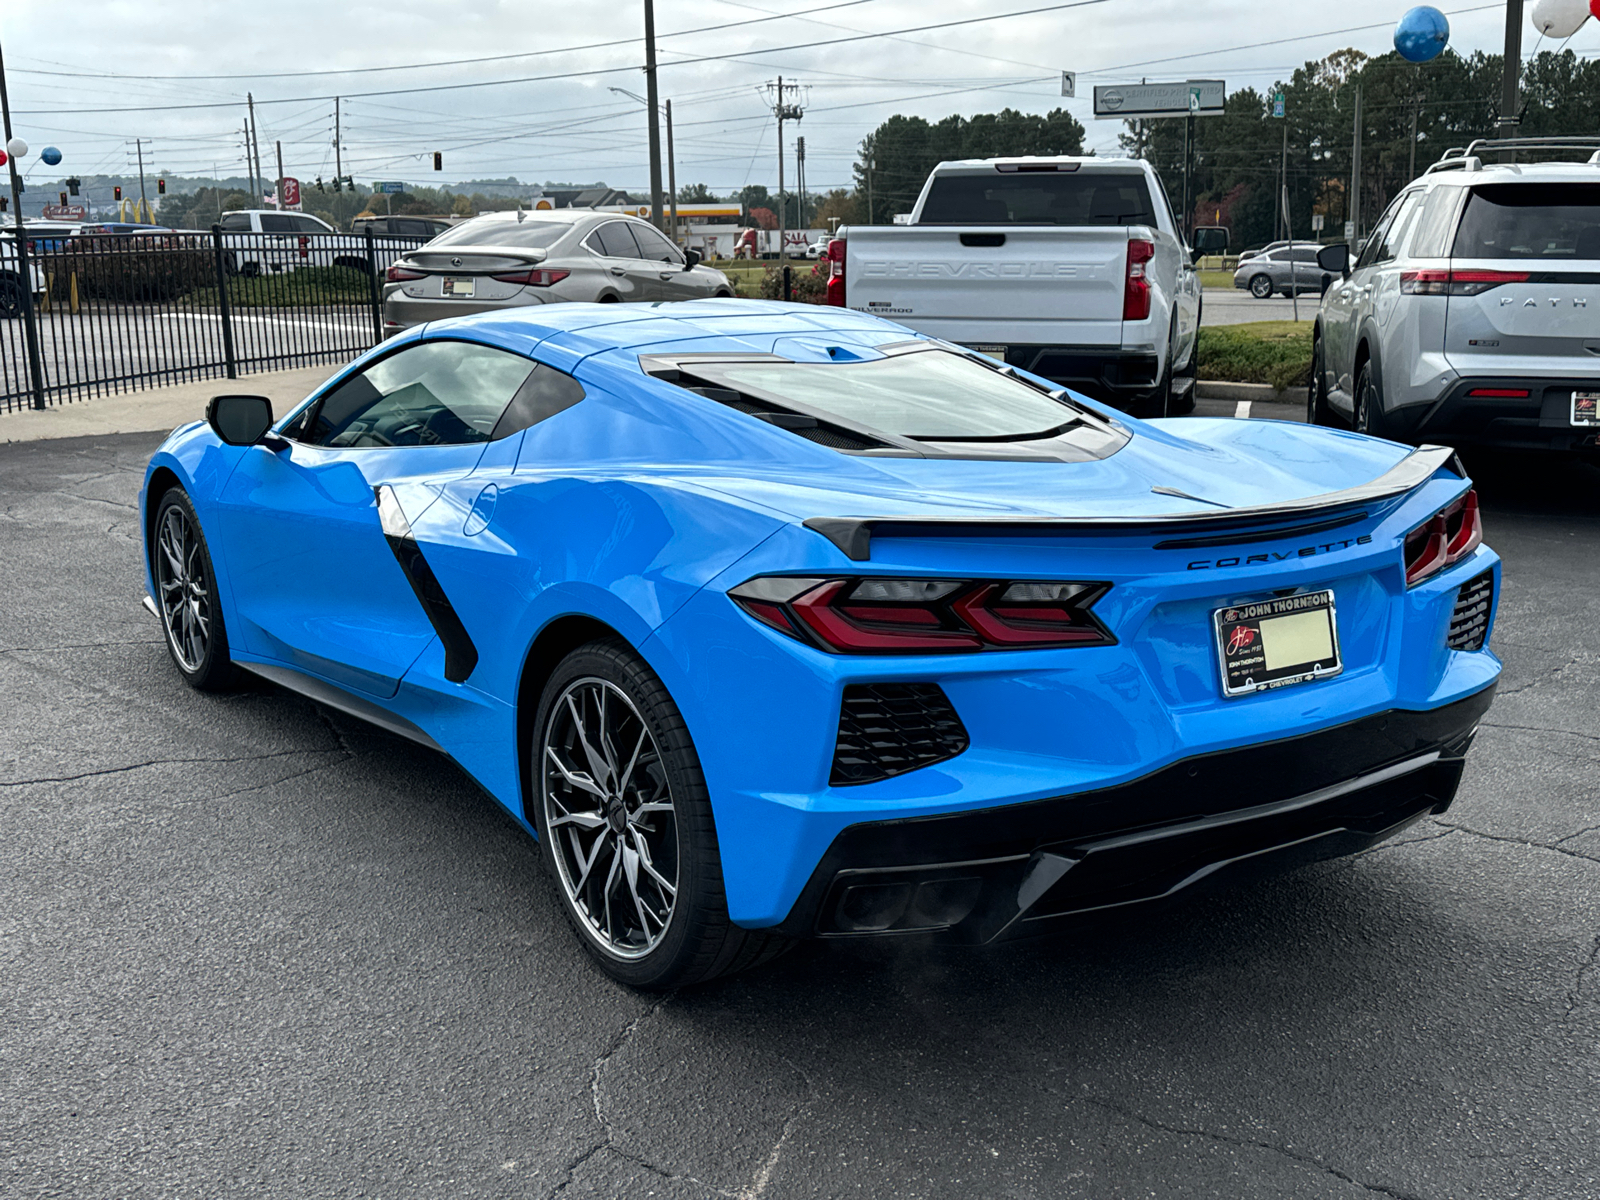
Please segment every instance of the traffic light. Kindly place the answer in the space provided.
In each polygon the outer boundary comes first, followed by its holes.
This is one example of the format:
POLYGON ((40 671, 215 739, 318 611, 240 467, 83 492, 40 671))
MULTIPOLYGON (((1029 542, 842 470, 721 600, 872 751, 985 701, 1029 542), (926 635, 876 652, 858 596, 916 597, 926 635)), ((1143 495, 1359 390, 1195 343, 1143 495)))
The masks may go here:
POLYGON ((332 181, 334 193, 340 193, 342 189, 342 184, 341 177, 335 176, 332 181))
POLYGON ((317 189, 320 192, 326 192, 322 178, 318 175, 315 180, 317 189))
POLYGON ((0 195, 0 212, 5 212, 7 209, 9 201, 4 195, 0 195))
POLYGON ((58 192, 60 205, 65 208, 68 203, 68 193, 64 191, 59 193, 58 192))
POLYGON ((166 186, 164 178, 158 178, 157 185, 158 195, 165 195, 166 191, 166 186))
POLYGON ((113 192, 113 200, 119 203, 122 199, 122 187, 119 185, 114 185, 113 192))
POLYGON ((75 177, 65 180, 71 196, 75 197, 79 195, 79 189, 81 185, 81 180, 75 177))
POLYGON ((436 150, 433 154, 433 169, 436 171, 442 171, 442 152, 436 150))

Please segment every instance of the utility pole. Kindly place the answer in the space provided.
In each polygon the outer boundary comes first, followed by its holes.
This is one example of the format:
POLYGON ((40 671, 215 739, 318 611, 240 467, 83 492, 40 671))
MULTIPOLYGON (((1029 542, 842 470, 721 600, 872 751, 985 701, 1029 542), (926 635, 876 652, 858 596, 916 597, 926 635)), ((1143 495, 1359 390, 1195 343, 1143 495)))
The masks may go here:
POLYGON ((142 138, 136 138, 136 149, 138 161, 141 206, 144 217, 154 223, 148 203, 146 194, 145 175, 142 157, 142 138))
POLYGON ((797 187, 798 199, 797 228, 804 229, 808 228, 806 223, 805 184, 805 137, 799 136, 796 143, 797 165, 797 187))
POLYGON ((1194 205, 1191 192, 1192 148, 1195 136, 1195 118, 1192 112, 1186 117, 1183 166, 1183 197, 1184 211, 1181 221, 1181 230, 1186 238, 1190 235, 1192 228, 1192 218, 1194 205))
POLYGON ((342 154, 340 116, 340 98, 336 96, 335 107, 335 134, 334 145, 336 161, 335 179, 342 177, 342 154))
POLYGON ((1360 193, 1362 138, 1362 88, 1359 81, 1355 87, 1352 163, 1352 172, 1348 210, 1350 215, 1349 220, 1352 227, 1352 243, 1358 243, 1361 235, 1360 214, 1360 193))
POLYGON ((869 152, 865 162, 866 174, 868 209, 865 223, 872 224, 874 217, 873 188, 873 175, 875 164, 875 152, 869 152))
MULTIPOLYGON (((247 120, 243 128, 245 163, 252 196, 257 195, 256 182, 251 153, 251 123, 247 120)), ((220 198, 219 200, 219 222, 220 220, 220 198)))
POLYGON ((256 190, 251 203, 251 208, 259 208, 262 200, 260 185, 265 181, 261 170, 259 150, 259 141, 253 105, 253 95, 247 92, 247 101, 250 117, 250 139, 254 165, 254 174, 256 181, 256 190))
POLYGON ((670 238, 676 245, 679 235, 678 212, 678 204, 675 180, 675 158, 673 138, 672 103, 670 99, 664 102, 666 133, 669 202, 670 206, 670 221, 671 229, 670 238))
MULTIPOLYGON (((37 410, 45 409, 45 400, 39 338, 31 286, 23 286, 21 300, 25 323, 25 334, 33 396, 32 407, 37 410)), ((31 280, 28 241, 24 231, 21 199, 22 189, 16 156, 8 155, 8 169, 14 218, 15 239, 19 271, 23 280, 31 280)), ((3 116, 5 142, 9 143, 13 136, 3 59, 0 54, 0 112, 3 116)))
POLYGON ((277 178, 275 184, 275 207, 280 211, 284 209, 283 188, 283 182, 284 172, 281 139, 275 143, 276 148, 277 178))
POLYGON ((652 222, 659 228, 665 223, 662 199, 661 163, 655 38, 653 0, 644 0, 644 12, 647 86, 646 91, 648 120, 650 179, 652 222))
MULTIPOLYGON (((800 120, 803 115, 803 105, 796 103, 786 104, 784 99, 785 85, 781 75, 776 82, 776 102, 773 110, 777 119, 778 131, 778 199, 780 243, 779 256, 780 262, 787 261, 787 214, 784 199, 785 175, 785 161, 783 137, 783 127, 785 120, 800 120)), ((790 90, 798 93, 799 85, 790 85, 790 90)))
MULTIPOLYGON (((1497 123, 1497 132, 1502 138, 1513 136, 1520 124, 1519 97, 1520 53, 1523 0, 1507 0, 1503 66, 1502 95, 1501 109, 1497 123)), ((1501 157, 1503 162, 1515 162, 1516 151, 1503 151, 1501 157)))
POLYGON ((1410 129, 1408 171, 1408 182, 1416 177, 1415 167, 1421 94, 1417 93, 1412 99, 1410 115, 1410 129))

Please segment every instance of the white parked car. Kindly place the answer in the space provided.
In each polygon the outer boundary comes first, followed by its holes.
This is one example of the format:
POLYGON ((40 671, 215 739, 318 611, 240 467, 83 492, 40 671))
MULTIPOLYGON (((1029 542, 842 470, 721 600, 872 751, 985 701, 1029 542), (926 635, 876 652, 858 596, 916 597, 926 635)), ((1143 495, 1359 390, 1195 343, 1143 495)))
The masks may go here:
POLYGON ((1482 140, 1450 153, 1400 193, 1382 215, 1353 265, 1343 244, 1323 249, 1319 265, 1335 276, 1316 317, 1308 419, 1320 424, 1347 424, 1370 434, 1416 443, 1425 441, 1600 453, 1600 138, 1482 140), (1505 164, 1487 161, 1508 148, 1573 153, 1578 161, 1505 164))
POLYGON ((1028 157, 944 162, 935 167, 905 225, 843 227, 830 254, 835 260, 828 299, 976 349, 1135 414, 1156 417, 1192 409, 1202 294, 1193 254, 1225 250, 1226 230, 1197 230, 1198 251, 1187 246, 1155 170, 1145 161, 1082 157, 1028 157))

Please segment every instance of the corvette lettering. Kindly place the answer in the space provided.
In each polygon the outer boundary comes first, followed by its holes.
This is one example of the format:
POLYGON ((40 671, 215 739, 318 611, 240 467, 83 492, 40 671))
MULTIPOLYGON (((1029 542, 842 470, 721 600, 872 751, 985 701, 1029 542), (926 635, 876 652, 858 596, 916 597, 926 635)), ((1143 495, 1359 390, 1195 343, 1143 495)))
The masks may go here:
POLYGON ((1307 558, 1356 545, 1370 544, 1373 540, 1371 535, 1361 535, 1355 538, 1339 540, 1324 544, 1302 547, 1295 551, 1280 552, 1276 551, 1240 556, 1233 556, 1212 560, 1198 560, 1188 563, 1187 570, 1222 569, 1240 566, 1266 565, 1298 558, 1307 558))

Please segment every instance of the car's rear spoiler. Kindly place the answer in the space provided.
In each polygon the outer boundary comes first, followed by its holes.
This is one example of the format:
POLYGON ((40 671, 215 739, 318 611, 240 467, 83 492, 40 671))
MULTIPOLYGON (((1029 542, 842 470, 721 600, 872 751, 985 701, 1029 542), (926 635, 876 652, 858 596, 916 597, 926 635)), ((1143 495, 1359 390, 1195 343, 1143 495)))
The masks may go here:
MULTIPOLYGON (((1040 534, 1060 534, 1082 529, 1135 528, 1205 525, 1245 524, 1386 498, 1412 490, 1447 465, 1464 479, 1465 473, 1452 448, 1428 445, 1415 450, 1376 480, 1350 488, 1274 504, 1150 515, 1089 516, 1070 518, 1012 517, 817 517, 806 519, 803 525, 825 537, 852 561, 869 561, 873 533, 920 537, 1040 534)), ((1174 494, 1167 489, 1155 488, 1161 494, 1174 494)))

